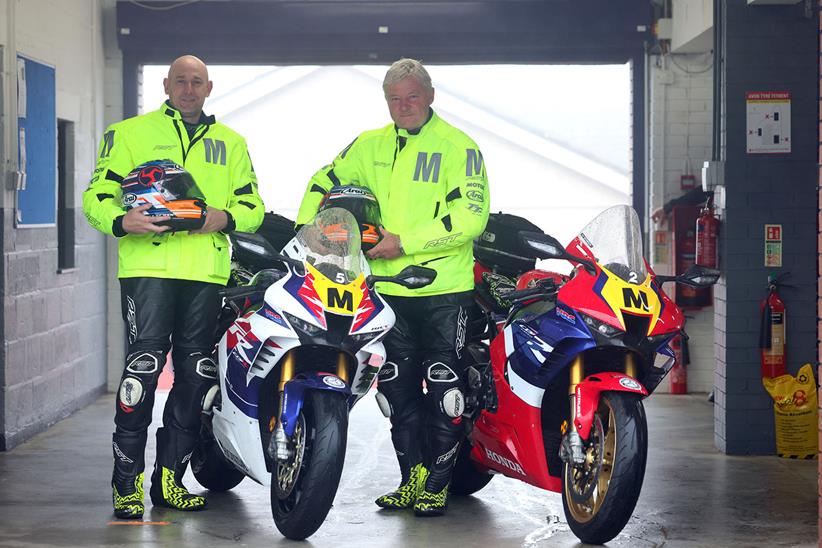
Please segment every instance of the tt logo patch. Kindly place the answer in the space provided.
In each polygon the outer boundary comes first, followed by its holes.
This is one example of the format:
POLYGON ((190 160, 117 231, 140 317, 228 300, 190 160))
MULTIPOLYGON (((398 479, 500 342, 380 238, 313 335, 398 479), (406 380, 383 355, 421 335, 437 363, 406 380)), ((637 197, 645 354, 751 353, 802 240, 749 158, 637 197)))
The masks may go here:
POLYGON ((205 162, 214 164, 225 165, 227 156, 225 141, 217 140, 213 140, 209 138, 204 138, 203 140, 205 151, 205 162))

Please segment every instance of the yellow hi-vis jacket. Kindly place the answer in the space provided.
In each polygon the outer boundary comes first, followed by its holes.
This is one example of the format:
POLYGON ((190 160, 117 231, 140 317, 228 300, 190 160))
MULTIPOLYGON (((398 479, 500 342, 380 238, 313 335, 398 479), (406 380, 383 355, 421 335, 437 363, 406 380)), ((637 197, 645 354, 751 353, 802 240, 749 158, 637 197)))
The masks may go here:
POLYGON ((126 234, 119 219, 126 212, 121 203, 121 182, 133 168, 148 161, 169 159, 184 167, 193 177, 204 195, 208 206, 224 210, 230 214, 229 226, 224 230, 255 231, 263 221, 264 207, 257 190, 257 181, 244 139, 226 126, 215 121, 213 116, 201 116, 200 123, 190 139, 179 111, 165 103, 159 110, 112 124, 104 133, 91 183, 83 196, 84 213, 91 226, 102 232, 119 238, 119 278, 148 277, 191 280, 225 284, 229 276, 230 260, 228 241, 225 233, 191 234, 187 232, 165 232, 161 234, 126 234))
POLYGON ((380 206, 382 221, 386 230, 398 234, 405 254, 394 259, 376 259, 369 262, 375 275, 395 275, 408 265, 414 264, 428 267, 437 271, 437 277, 431 285, 413 291, 395 284, 380 284, 380 292, 388 295, 425 296, 473 290, 473 241, 484 229, 489 215, 489 190, 483 158, 476 143, 466 135, 440 118, 432 111, 430 118, 420 129, 410 132, 391 124, 379 129, 364 132, 335 158, 333 163, 322 168, 312 177, 298 213, 296 224, 304 224, 312 219, 325 192, 334 184, 349 184, 367 187, 374 193, 380 206))

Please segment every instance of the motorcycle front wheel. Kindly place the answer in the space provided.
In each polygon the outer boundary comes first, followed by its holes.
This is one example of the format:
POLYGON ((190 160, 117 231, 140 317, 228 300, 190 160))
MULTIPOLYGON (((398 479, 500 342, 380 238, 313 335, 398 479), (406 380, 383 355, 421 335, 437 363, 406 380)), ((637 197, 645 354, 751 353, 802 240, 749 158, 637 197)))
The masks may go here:
POLYGON ((344 462, 348 421, 348 410, 345 399, 341 394, 316 390, 310 390, 305 393, 305 400, 290 444, 291 456, 287 462, 276 462, 272 473, 270 493, 272 513, 277 528, 285 537, 294 540, 302 540, 313 534, 321 526, 331 507, 339 484, 344 462))
POLYGON ((591 544, 603 544, 611 540, 620 532, 631 517, 641 490, 647 457, 647 423, 641 399, 633 395, 621 392, 604 392, 601 397, 589 438, 585 446, 586 461, 581 465, 564 464, 562 498, 565 515, 570 528, 581 541, 591 544))

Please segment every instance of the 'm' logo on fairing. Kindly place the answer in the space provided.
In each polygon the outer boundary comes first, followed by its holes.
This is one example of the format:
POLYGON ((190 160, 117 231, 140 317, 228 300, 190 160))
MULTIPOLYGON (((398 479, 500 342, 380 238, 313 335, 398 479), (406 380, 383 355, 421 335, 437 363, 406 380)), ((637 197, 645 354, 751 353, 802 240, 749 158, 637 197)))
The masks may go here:
POLYGON ((632 289, 627 287, 623 289, 623 293, 624 307, 629 308, 640 309, 646 312, 650 311, 647 295, 643 292, 635 291, 632 289))
POLYGON ((351 312, 353 311, 353 294, 349 291, 343 291, 341 295, 340 292, 336 287, 328 287, 328 304, 329 308, 338 308, 347 310, 351 312))

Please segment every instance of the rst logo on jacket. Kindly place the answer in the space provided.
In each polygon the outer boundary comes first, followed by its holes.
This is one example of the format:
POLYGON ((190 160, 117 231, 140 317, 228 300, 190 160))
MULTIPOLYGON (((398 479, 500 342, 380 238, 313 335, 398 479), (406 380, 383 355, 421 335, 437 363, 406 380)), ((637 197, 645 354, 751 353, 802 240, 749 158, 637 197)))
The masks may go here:
POLYGON ((225 142, 221 140, 213 140, 209 138, 204 138, 203 140, 205 152, 205 162, 215 164, 226 165, 227 152, 225 142))
POLYGON ((438 152, 431 154, 430 161, 426 152, 419 152, 418 155, 413 180, 416 181, 420 181, 420 175, 423 181, 437 183, 439 178, 439 174, 441 162, 442 154, 438 152))

